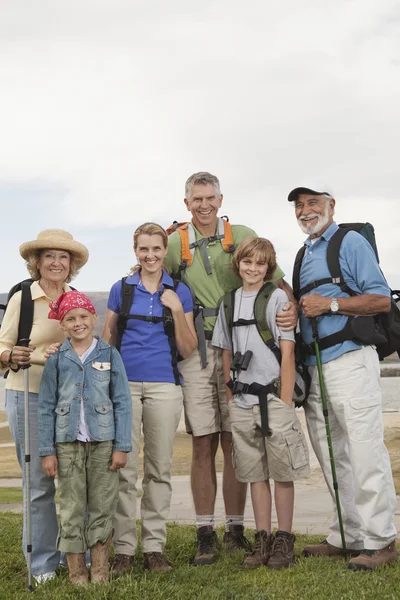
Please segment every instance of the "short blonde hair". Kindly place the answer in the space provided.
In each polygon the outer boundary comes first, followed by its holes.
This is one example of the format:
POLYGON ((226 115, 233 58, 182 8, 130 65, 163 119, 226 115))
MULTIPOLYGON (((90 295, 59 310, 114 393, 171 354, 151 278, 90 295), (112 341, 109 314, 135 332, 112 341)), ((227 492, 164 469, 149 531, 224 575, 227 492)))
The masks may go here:
POLYGON ((267 264, 267 271, 264 280, 268 282, 272 280, 277 266, 275 249, 271 242, 265 238, 253 237, 249 237, 240 243, 233 255, 232 267, 235 274, 240 277, 239 263, 244 259, 256 257, 267 264))
MULTIPOLYGON (((28 256, 26 262, 26 266, 30 275, 33 280, 37 281, 41 279, 41 274, 39 268, 39 263, 41 256, 49 249, 41 249, 32 252, 28 256)), ((67 251, 64 251, 69 254, 70 258, 70 268, 69 273, 66 279, 65 278, 65 283, 69 283, 79 273, 78 260, 74 255, 67 251)))
MULTIPOLYGON (((163 243, 165 250, 168 246, 168 235, 164 229, 160 225, 153 222, 146 222, 137 228, 134 233, 133 238, 133 245, 135 252, 138 245, 138 240, 140 235, 159 235, 162 237, 163 243)), ((130 273, 132 275, 140 269, 140 264, 131 267, 130 273)))

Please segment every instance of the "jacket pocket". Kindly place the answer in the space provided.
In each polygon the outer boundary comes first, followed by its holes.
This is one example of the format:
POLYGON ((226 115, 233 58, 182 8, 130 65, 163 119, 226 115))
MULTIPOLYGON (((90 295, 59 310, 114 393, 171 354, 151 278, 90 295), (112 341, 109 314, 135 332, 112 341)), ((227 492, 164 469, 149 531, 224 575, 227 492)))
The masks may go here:
POLYGON ((293 469, 299 469, 304 466, 308 465, 309 459, 307 443, 304 436, 300 430, 294 428, 285 435, 286 444, 288 448, 290 460, 293 469))
POLYGON ((55 408, 56 418, 56 429, 57 429, 61 430, 66 428, 67 427, 69 422, 70 404, 60 404, 55 408))
POLYGON ((94 407, 97 414, 98 423, 100 427, 108 428, 112 427, 114 422, 113 405, 111 402, 103 402, 95 405, 94 407))
POLYGON ((91 372, 93 380, 103 382, 110 382, 111 366, 109 362, 92 362, 92 368, 91 372))

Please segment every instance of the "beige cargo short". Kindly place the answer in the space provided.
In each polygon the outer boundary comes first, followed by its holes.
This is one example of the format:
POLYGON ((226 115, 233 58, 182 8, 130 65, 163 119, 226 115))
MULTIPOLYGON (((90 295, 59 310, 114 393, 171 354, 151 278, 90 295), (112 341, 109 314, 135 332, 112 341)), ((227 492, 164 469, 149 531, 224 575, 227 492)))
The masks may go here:
POLYGON ((202 370, 198 350, 194 351, 191 356, 178 364, 183 378, 183 388, 186 431, 196 436, 202 436, 223 431, 230 431, 229 415, 222 367, 222 350, 212 346, 210 341, 207 341, 207 358, 208 364, 206 368, 202 370))
POLYGON ((271 478, 275 481, 284 482, 294 481, 310 474, 308 446, 299 421, 295 412, 294 404, 288 405, 278 398, 269 396, 268 409, 269 425, 273 435, 264 438, 261 431, 261 421, 259 405, 248 408, 240 408, 233 400, 229 404, 229 411, 233 442, 232 453, 236 479, 241 482, 250 483, 265 481, 271 478))

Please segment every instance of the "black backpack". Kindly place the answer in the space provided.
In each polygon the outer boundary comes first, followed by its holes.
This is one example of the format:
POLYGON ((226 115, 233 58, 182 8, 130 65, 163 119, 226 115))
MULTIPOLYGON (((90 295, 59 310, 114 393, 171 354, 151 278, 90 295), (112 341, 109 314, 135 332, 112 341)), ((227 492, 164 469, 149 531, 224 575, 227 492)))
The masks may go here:
MULTIPOLYGON (((155 323, 164 322, 164 330, 167 336, 171 352, 171 359, 174 377, 175 381, 175 385, 181 385, 179 369, 177 362, 182 359, 179 355, 176 343, 175 330, 171 309, 163 306, 163 316, 161 317, 144 315, 130 314, 131 309, 134 297, 135 285, 126 283, 127 276, 121 279, 121 308, 117 320, 117 337, 115 346, 119 352, 121 348, 122 337, 126 328, 128 320, 133 319, 155 323)), ((170 286, 164 283, 164 288, 176 291, 180 281, 174 280, 174 285, 170 286)))
MULTIPOLYGON (((255 324, 259 334, 265 344, 273 353, 279 365, 281 365, 281 353, 268 326, 266 315, 268 303, 272 294, 276 289, 275 285, 271 283, 267 283, 262 286, 257 295, 254 304, 254 318, 250 320, 241 319, 235 322, 233 320, 235 305, 235 301, 236 289, 228 293, 224 296, 222 302, 227 326, 232 340, 232 327, 255 324)), ((297 407, 302 406, 308 397, 311 380, 308 371, 300 355, 300 346, 296 343, 295 363, 296 371, 295 385, 293 399, 297 407)))
MULTIPOLYGON (((400 290, 391 290, 391 308, 389 313, 381 313, 373 317, 349 317, 343 330, 320 339, 318 344, 322 350, 347 340, 353 340, 363 345, 376 345, 380 361, 397 351, 400 357, 400 290)), ((346 234, 350 231, 355 231, 364 237, 371 244, 379 264, 379 258, 373 225, 366 223, 348 223, 340 224, 338 229, 329 242, 327 250, 327 263, 331 277, 315 281, 300 289, 300 271, 306 248, 305 244, 298 252, 295 261, 293 272, 293 290, 294 296, 298 300, 305 294, 323 284, 334 283, 350 296, 355 296, 359 294, 351 289, 344 281, 340 267, 339 258, 340 246, 346 234)), ((314 354, 314 344, 305 345, 304 350, 309 354, 314 354)))

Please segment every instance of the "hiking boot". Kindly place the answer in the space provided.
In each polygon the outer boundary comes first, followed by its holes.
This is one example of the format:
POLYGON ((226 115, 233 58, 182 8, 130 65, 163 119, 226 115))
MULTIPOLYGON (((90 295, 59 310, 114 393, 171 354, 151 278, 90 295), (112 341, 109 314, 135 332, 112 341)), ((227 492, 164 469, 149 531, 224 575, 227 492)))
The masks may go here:
POLYGON ((191 563, 196 566, 206 565, 210 565, 214 563, 216 559, 218 547, 218 542, 216 533, 211 525, 208 525, 197 528, 197 551, 191 563))
POLYGON ((66 553, 69 575, 69 580, 72 584, 84 586, 88 584, 88 571, 86 566, 85 557, 85 553, 66 553))
POLYGON ((120 576, 131 568, 134 564, 134 556, 127 555, 123 554, 116 554, 113 561, 112 566, 112 574, 115 579, 120 576))
POLYGON ((224 533, 223 539, 223 543, 227 552, 232 552, 236 551, 241 550, 251 551, 251 545, 249 541, 244 534, 244 525, 230 525, 228 531, 224 533))
POLYGON ((289 567, 294 565, 296 561, 294 550, 295 537, 292 533, 277 531, 274 542, 273 543, 268 562, 268 568, 275 569, 280 569, 289 567))
POLYGON ((354 550, 348 549, 344 550, 341 548, 332 545, 325 539, 319 544, 309 545, 304 547, 303 552, 303 557, 318 556, 327 556, 331 557, 344 556, 350 556, 355 557, 360 554, 361 550, 354 550))
POLYGON ((109 582, 109 555, 111 543, 111 535, 105 543, 101 543, 99 542, 93 546, 90 550, 91 560, 91 583, 109 582))
POLYGON ((155 572, 168 572, 172 570, 172 566, 168 562, 165 557, 161 552, 149 552, 144 554, 144 568, 148 569, 155 572))
POLYGON ((351 570, 373 570, 382 565, 392 564, 397 561, 397 550, 394 542, 381 549, 375 550, 361 550, 359 556, 351 559, 347 567, 351 570))
POLYGON ((265 530, 260 530, 255 533, 255 541, 253 551, 246 557, 242 563, 242 567, 247 568, 257 568, 263 565, 267 564, 269 559, 274 540, 274 536, 272 534, 268 534, 265 530))

